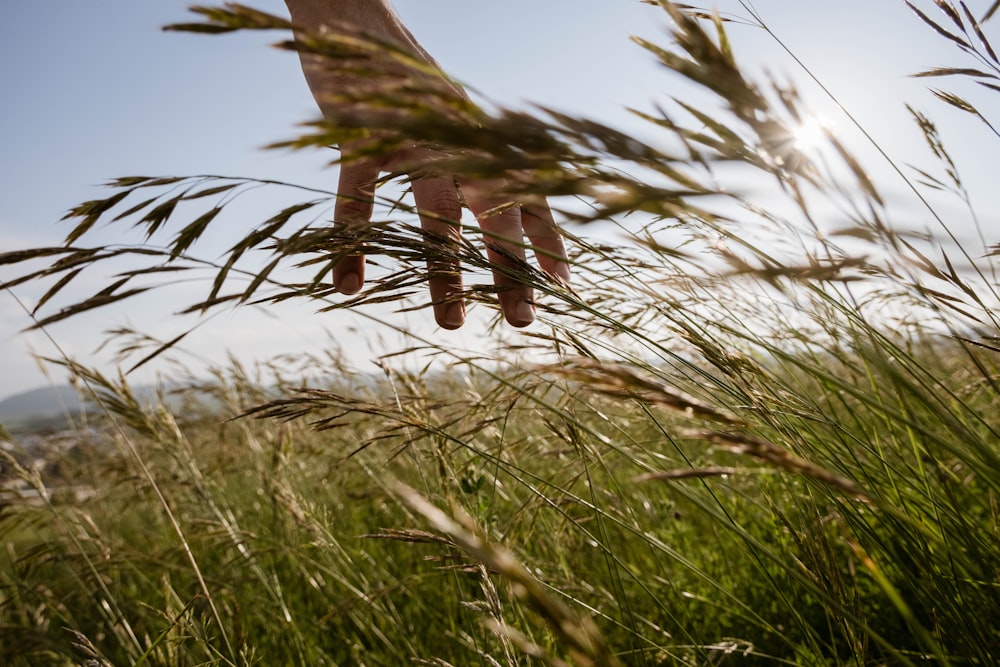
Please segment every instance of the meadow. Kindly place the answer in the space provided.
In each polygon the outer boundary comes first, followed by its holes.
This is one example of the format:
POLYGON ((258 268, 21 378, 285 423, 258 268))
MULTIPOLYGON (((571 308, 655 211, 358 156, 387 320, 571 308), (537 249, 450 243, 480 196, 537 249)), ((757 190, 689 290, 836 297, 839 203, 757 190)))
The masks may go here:
MULTIPOLYGON (((434 360, 419 368, 381 359, 381 374, 359 373, 341 356, 281 358, 252 369, 230 360, 206 375, 178 378, 169 401, 140 401, 125 380, 61 358, 99 412, 80 415, 75 446, 45 471, 12 450, 0 450, 5 474, 19 477, 26 491, 0 505, 0 663, 12 665, 989 665, 1000 662, 1000 306, 994 232, 979 229, 983 247, 961 246, 925 191, 971 201, 932 117, 912 110, 928 146, 929 164, 899 174, 923 203, 929 231, 895 227, 894 205, 842 141, 829 130, 808 149, 795 141, 807 113, 794 89, 745 77, 719 16, 661 1, 674 26, 673 44, 640 43, 669 70, 715 96, 707 108, 687 103, 643 118, 664 136, 656 146, 590 120, 553 112, 489 111, 425 88, 389 87, 354 111, 318 124, 284 148, 336 145, 375 125, 373 152, 416 138, 448 149, 427 169, 504 178, 512 198, 549 197, 567 226, 575 278, 566 286, 527 265, 503 269, 537 290, 540 325, 473 355, 412 334, 410 349, 434 360), (588 235, 588 225, 612 227, 628 244, 588 235)), ((336 195, 319 192, 261 222, 220 261, 198 256, 198 239, 245 190, 294 185, 200 176, 117 178, 107 199, 83 203, 68 215, 75 225, 64 246, 0 254, 0 263, 28 267, 7 286, 44 281, 51 286, 36 308, 38 327, 153 291, 182 275, 200 277, 207 289, 191 313, 304 299, 325 312, 382 304, 421 309, 424 283, 442 261, 457 257, 482 281, 492 268, 475 224, 460 245, 422 233, 404 201, 388 195, 364 234, 322 222, 336 195), (351 300, 335 296, 327 278, 336 257, 364 250, 382 268, 368 287, 351 300), (95 224, 112 219, 147 230, 154 244, 82 246, 95 224), (135 263, 91 296, 64 299, 77 277, 124 258, 135 263)), ((1000 91, 1000 63, 985 33, 997 4, 977 19, 964 4, 939 0, 932 15, 913 7, 933 38, 950 40, 973 64, 919 73, 944 85, 970 80, 987 91, 1000 91)), ((368 69, 382 56, 417 67, 387 45, 345 33, 284 44, 368 69)), ((201 22, 174 28, 205 32, 288 28, 282 20, 234 5, 201 11, 201 22)), ((135 365, 172 354, 182 338, 164 341, 136 331, 118 331, 135 365)), ((497 312, 495 288, 475 281, 464 296, 479 309, 497 312)), ((987 113, 944 88, 940 102, 988 125, 987 113)), ((372 322, 392 330, 395 321, 371 314, 372 322)))

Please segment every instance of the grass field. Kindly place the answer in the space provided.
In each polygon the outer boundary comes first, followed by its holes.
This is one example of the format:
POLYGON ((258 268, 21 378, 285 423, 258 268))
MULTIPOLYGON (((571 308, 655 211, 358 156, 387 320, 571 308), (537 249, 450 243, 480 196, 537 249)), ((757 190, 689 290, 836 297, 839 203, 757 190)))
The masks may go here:
MULTIPOLYGON (((477 115, 471 110, 401 128, 398 114, 384 119, 387 144, 397 131, 453 139, 468 169, 530 171, 516 182, 517 196, 574 195, 563 216, 621 223, 632 243, 616 245, 574 238, 572 289, 525 268, 517 277, 536 286, 542 326, 491 353, 468 355, 413 337, 412 345, 439 359, 419 372, 384 363, 384 374, 355 376, 339 357, 280 360, 259 369, 220 365, 211 381, 192 382, 163 405, 144 405, 124 383, 63 359, 104 412, 81 418, 77 445, 44 473, 15 454, 4 454, 4 470, 32 490, 0 506, 0 663, 7 665, 872 665, 991 665, 1000 661, 1000 351, 995 251, 904 233, 885 224, 892 206, 836 137, 827 135, 825 160, 812 159, 788 143, 801 102, 788 90, 748 83, 727 48, 723 26, 663 4, 678 26, 670 51, 646 45, 665 65, 718 95, 719 109, 688 109, 691 127, 665 116, 650 118, 678 148, 671 154, 597 125, 559 116, 477 115), (770 183, 776 205, 733 193, 723 178, 733 165, 749 183, 770 183), (830 234, 825 210, 851 222, 830 234), (465 113, 493 131, 471 133, 465 113)), ((477 246, 441 247, 395 218, 360 240, 327 226, 288 227, 304 209, 282 211, 215 266, 190 254, 199 217, 164 250, 149 250, 150 276, 158 264, 216 272, 202 309, 251 300, 313 299, 330 309, 406 299, 435 253, 457 253, 477 270, 490 268, 477 246), (334 243, 362 243, 399 263, 352 302, 327 302, 329 287, 307 277, 327 274, 334 243), (265 271, 240 268, 256 252, 265 271), (281 261, 300 267, 278 280, 281 261)), ((72 242, 140 189, 150 196, 141 222, 153 233, 173 215, 170 197, 231 196, 249 182, 120 178, 110 199, 80 206, 72 242)), ((0 257, 6 263, 57 257, 25 280, 63 277, 43 301, 56 297, 78 267, 136 251, 133 247, 88 254, 76 246, 0 257)), ((915 112, 937 162, 922 173, 961 199, 963 186, 931 120, 915 112)), ((111 290, 56 312, 54 321, 129 295, 120 273, 111 290)), ((960 6, 948 5, 987 64, 997 61, 960 6)), ((233 10, 206 16, 209 25, 261 24, 233 10)), ((477 285, 468 298, 495 309, 496 295, 477 285)), ((171 352, 168 343, 148 342, 137 354, 171 352)), ((336 124, 301 142, 328 144, 336 124)))

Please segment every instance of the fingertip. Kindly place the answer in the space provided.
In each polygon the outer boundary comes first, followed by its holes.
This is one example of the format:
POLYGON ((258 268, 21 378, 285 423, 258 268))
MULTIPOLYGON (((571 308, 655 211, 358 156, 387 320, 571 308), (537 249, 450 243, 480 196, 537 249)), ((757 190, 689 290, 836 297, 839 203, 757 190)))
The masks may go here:
POLYGON ((334 285, 337 291, 346 295, 352 295, 358 293, 361 289, 362 285, 362 281, 359 275, 354 272, 349 272, 335 278, 334 285))
POLYGON ((435 318, 439 326, 447 330, 455 330, 460 328, 465 322, 466 314, 464 303, 456 302, 435 309, 435 318))
POLYGON ((521 328, 526 327, 533 323, 535 319, 535 307, 531 302, 522 300, 517 302, 511 307, 506 308, 503 310, 506 321, 512 326, 516 328, 521 328))

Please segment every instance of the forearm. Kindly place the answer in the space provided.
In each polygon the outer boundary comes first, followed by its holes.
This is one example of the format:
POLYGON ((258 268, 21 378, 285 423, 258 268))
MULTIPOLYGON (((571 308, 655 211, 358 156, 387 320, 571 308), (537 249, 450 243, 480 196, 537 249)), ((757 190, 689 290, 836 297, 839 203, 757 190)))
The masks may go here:
POLYGON ((330 29, 338 23, 350 24, 373 36, 394 41, 414 52, 432 60, 401 21, 392 6, 390 0, 286 0, 293 24, 311 32, 321 32, 330 29))
MULTIPOLYGON (((350 32, 358 31, 379 40, 394 43, 432 65, 436 65, 432 57, 426 52, 402 23, 392 7, 391 0, 286 0, 293 24, 304 34, 321 36, 325 33, 350 32)), ((364 89, 374 84, 372 75, 360 75, 347 68, 339 68, 335 61, 302 52, 301 57, 303 69, 310 88, 320 108, 329 116, 342 109, 340 95, 353 89, 364 89)), ((399 63, 387 58, 376 65, 386 74, 413 75, 416 71, 408 71, 399 63)), ((457 96, 463 94, 458 88, 452 86, 457 96)))

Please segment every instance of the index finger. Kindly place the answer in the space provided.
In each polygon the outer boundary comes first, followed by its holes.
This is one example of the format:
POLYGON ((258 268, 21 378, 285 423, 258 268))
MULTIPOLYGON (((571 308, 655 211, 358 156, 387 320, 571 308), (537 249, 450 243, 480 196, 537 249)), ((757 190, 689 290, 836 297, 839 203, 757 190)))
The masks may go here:
MULTIPOLYGON (((360 160, 353 162, 346 162, 341 165, 337 198, 334 213, 334 224, 346 228, 359 228, 369 223, 373 212, 375 186, 380 170, 377 164, 371 160, 360 160)), ((365 263, 363 254, 350 254, 340 258, 333 269, 333 280, 335 288, 343 294, 356 294, 364 283, 365 263)))

